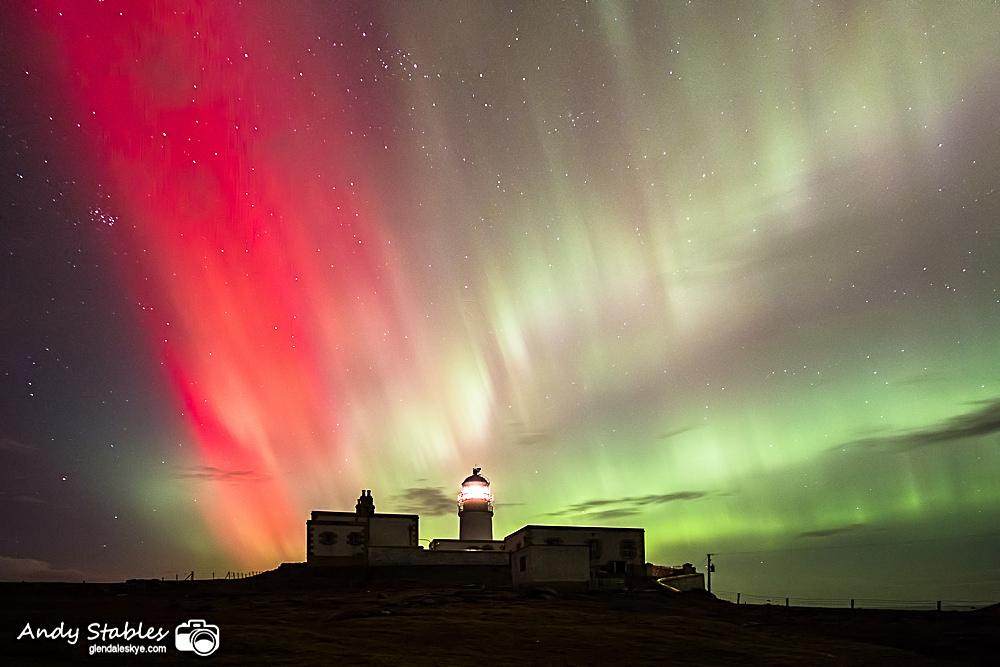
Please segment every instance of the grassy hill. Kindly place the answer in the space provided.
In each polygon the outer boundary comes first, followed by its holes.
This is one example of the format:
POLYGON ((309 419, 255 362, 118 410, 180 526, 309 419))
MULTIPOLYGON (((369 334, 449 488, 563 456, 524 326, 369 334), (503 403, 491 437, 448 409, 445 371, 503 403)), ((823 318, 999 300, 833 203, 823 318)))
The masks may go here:
MULTIPOLYGON (((445 583, 457 579, 454 572, 349 571, 320 574, 301 567, 287 566, 247 579, 182 582, 138 581, 114 584, 0 583, 0 656, 6 664, 67 664, 86 660, 93 644, 166 645, 166 655, 142 656, 142 663, 163 665, 211 660, 211 664, 466 665, 470 664, 641 665, 646 664, 701 665, 763 664, 774 665, 994 665, 1000 640, 1000 612, 996 606, 973 612, 902 611, 798 608, 730 604, 703 592, 669 594, 655 590, 623 594, 556 595, 546 590, 524 596, 502 586, 445 583), (174 627, 191 619, 201 619, 219 627, 219 649, 207 659, 174 648, 174 627), (32 629, 80 628, 78 641, 72 645, 65 639, 16 639, 29 623, 32 629), (141 621, 145 632, 160 628, 170 636, 157 642, 113 637, 128 628, 135 629, 141 621), (110 629, 109 641, 87 639, 90 625, 110 629)), ((89 658, 97 661, 136 660, 135 656, 102 655, 89 658)))

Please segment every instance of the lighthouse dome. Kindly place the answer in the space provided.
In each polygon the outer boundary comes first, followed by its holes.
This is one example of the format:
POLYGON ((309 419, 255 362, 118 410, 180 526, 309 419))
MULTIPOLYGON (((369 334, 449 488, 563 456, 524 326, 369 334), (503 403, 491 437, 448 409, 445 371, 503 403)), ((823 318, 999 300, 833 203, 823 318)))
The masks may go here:
POLYGON ((479 474, 481 468, 474 468, 471 475, 464 480, 458 498, 459 510, 463 510, 469 502, 473 505, 486 506, 482 508, 492 511, 493 496, 490 487, 490 483, 488 479, 479 474))
POLYGON ((483 476, 479 474, 481 468, 473 468, 473 474, 466 478, 463 482, 463 486, 471 483, 478 484, 483 484, 487 486, 490 484, 489 480, 483 476))

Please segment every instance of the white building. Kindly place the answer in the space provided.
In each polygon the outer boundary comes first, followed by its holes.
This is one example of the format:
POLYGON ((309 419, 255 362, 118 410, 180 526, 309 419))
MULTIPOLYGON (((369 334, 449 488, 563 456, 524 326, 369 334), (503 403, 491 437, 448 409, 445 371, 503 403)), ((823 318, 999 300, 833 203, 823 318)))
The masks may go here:
POLYGON ((566 589, 595 589, 624 590, 630 578, 645 576, 644 530, 638 528, 527 525, 504 538, 504 548, 510 555, 512 582, 516 589, 541 586, 566 589))
POLYGON ((566 590, 624 590, 641 579, 657 578, 664 585, 677 590, 704 589, 704 580, 689 563, 681 568, 660 568, 645 563, 644 530, 639 528, 528 525, 499 540, 492 539, 493 497, 489 481, 474 467, 473 474, 465 479, 458 497, 460 524, 459 539, 434 539, 426 550, 418 545, 418 516, 409 514, 377 514, 370 490, 362 491, 354 512, 314 511, 307 523, 307 565, 312 566, 421 566, 416 572, 431 572, 422 566, 447 566, 448 576, 481 577, 480 585, 486 581, 488 569, 491 582, 509 568, 511 583, 516 590, 543 587, 566 590))
POLYGON ((313 511, 307 523, 307 564, 315 566, 333 566, 368 565, 372 548, 418 548, 418 516, 405 514, 376 514, 371 490, 363 490, 354 512, 313 511))

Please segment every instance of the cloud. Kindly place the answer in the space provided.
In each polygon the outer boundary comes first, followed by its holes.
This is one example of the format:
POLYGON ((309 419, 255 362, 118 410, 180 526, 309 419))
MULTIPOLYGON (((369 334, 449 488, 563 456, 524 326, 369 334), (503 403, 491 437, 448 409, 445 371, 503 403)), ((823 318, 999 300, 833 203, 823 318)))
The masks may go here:
MULTIPOLYGON (((979 409, 944 421, 932 427, 888 436, 865 438, 849 443, 847 447, 870 448, 886 448, 900 452, 912 451, 921 448, 1000 432, 1000 399, 993 399, 979 409)), ((844 449, 843 444, 830 449, 844 449)))
POLYGON ((551 439, 551 437, 549 433, 543 431, 535 432, 524 431, 518 434, 517 435, 515 440, 517 444, 524 446, 531 446, 543 443, 551 439))
POLYGON ((975 412, 955 417, 945 422, 937 428, 917 432, 911 439, 917 439, 920 444, 931 444, 964 438, 991 434, 1000 431, 1000 400, 994 400, 975 412))
POLYGON ((436 487, 407 488, 401 493, 392 497, 393 502, 399 506, 403 512, 431 516, 442 516, 457 513, 457 501, 456 497, 446 493, 436 487))
POLYGON ((683 434, 693 430, 696 427, 690 426, 675 429, 661 434, 657 437, 661 440, 667 440, 683 434))
POLYGON ((84 573, 74 569, 53 569, 48 562, 35 559, 0 556, 0 581, 81 581, 85 579, 84 573))
POLYGON ((36 447, 5 437, 0 437, 0 451, 28 451, 35 450, 36 447))
POLYGON ((683 491, 665 494, 653 494, 613 499, 598 499, 579 503, 548 514, 552 516, 586 513, 601 518, 612 518, 631 515, 639 513, 641 509, 651 505, 659 505, 679 501, 699 499, 710 495, 706 492, 698 491, 683 491), (610 505, 612 509, 599 509, 610 505))
POLYGON ((799 533, 798 537, 809 538, 831 537, 832 536, 853 533, 867 529, 867 526, 863 524, 855 524, 851 525, 834 528, 816 530, 799 533))
POLYGON ((615 509, 602 510, 591 512, 587 512, 587 518, 592 519, 603 520, 620 518, 639 514, 639 510, 635 508, 617 508, 615 509))
POLYGON ((177 476, 189 479, 197 479, 220 482, 257 482, 267 477, 255 472, 246 470, 226 470, 212 466, 204 466, 193 466, 181 469, 177 472, 177 476))

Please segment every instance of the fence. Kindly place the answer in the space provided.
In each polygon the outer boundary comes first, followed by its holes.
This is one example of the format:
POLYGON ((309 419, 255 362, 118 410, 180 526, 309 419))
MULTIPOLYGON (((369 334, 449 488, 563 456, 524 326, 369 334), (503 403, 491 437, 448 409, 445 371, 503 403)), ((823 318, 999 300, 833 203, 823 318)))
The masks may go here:
MULTIPOLYGON (((196 577, 195 571, 190 571, 182 578, 179 574, 175 574, 175 581, 183 580, 188 581, 212 579, 241 579, 263 574, 263 571, 249 571, 243 572, 229 571, 223 576, 216 577, 217 572, 212 572, 207 576, 203 575, 196 577)), ((160 580, 165 580, 167 577, 161 577, 160 580)))
POLYGON ((997 603, 993 601, 921 600, 898 600, 865 598, 843 599, 790 597, 749 594, 738 592, 713 591, 714 595, 720 599, 738 604, 828 608, 902 610, 970 611, 987 607, 997 603))

